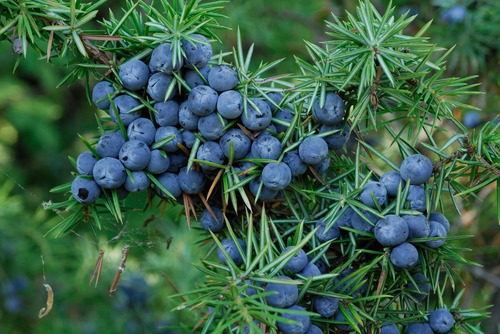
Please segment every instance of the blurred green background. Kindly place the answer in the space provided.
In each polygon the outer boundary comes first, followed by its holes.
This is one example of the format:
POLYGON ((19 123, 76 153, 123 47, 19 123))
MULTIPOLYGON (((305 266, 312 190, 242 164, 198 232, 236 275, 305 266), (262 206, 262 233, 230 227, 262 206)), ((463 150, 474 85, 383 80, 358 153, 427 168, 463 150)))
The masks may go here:
MULTIPOLYGON (((207 250, 197 243, 201 235, 197 230, 188 230, 181 207, 170 208, 162 214, 160 207, 153 213, 133 212, 127 216, 124 225, 109 221, 97 241, 85 224, 74 233, 59 239, 43 235, 62 218, 55 213, 43 211, 43 202, 63 200, 62 195, 49 193, 49 188, 72 180, 68 155, 75 157, 85 149, 76 133, 90 138, 97 133, 93 106, 88 102, 82 81, 71 87, 54 88, 69 70, 35 59, 33 51, 12 74, 17 56, 8 42, 0 43, 0 189, 0 288, 0 333, 92 333, 183 332, 182 326, 193 326, 203 315, 196 312, 184 311, 170 312, 179 300, 168 297, 175 292, 168 279, 181 291, 193 289, 202 276, 190 263, 196 262, 207 250), (107 295, 120 260, 122 246, 130 245, 129 258, 115 297, 107 295), (55 294, 54 309, 45 319, 38 319, 38 311, 45 305, 46 295, 43 282, 51 284, 55 294), (105 251, 101 278, 97 287, 88 284, 100 249, 105 251), (178 330, 164 329, 169 325, 178 326, 178 330)), ((397 1, 392 3, 397 6, 396 16, 408 11, 419 15, 410 28, 415 32, 430 19, 435 21, 427 35, 440 46, 456 48, 449 61, 448 71, 450 76, 478 75, 479 88, 486 95, 474 96, 467 102, 484 110, 469 117, 459 109, 455 111, 458 119, 479 117, 479 124, 499 114, 500 70, 498 32, 500 25, 500 2, 496 0, 468 1, 397 1)), ((239 25, 246 47, 255 42, 254 62, 286 58, 279 67, 280 74, 297 72, 293 55, 307 59, 302 40, 317 42, 326 40, 324 21, 331 18, 330 12, 341 15, 355 7, 356 2, 319 0, 297 1, 232 0, 223 11, 229 18, 220 22, 233 29, 219 33, 224 45, 213 45, 218 50, 229 50, 237 43, 235 30, 239 25)), ((496 217, 496 201, 493 185, 480 193, 481 200, 460 201, 462 216, 449 217, 452 224, 452 234, 474 234, 473 238, 461 241, 461 247, 473 249, 464 256, 482 264, 483 268, 461 268, 466 284, 466 292, 461 307, 474 308, 494 304, 492 319, 483 323, 483 331, 497 334, 500 315, 500 268, 499 259, 500 231, 496 217)), ((143 208, 145 199, 139 195, 129 199, 128 204, 143 208)), ((117 9, 121 1, 109 1, 108 6, 117 9)), ((386 1, 376 1, 377 6, 386 1)))

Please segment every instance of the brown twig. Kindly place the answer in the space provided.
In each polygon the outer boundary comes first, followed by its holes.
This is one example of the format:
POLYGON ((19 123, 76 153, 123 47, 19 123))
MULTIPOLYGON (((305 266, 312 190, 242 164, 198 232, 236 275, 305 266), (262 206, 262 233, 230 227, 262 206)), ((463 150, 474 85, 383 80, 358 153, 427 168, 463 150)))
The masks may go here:
POLYGON ((96 61, 99 63, 106 65, 111 66, 111 62, 113 58, 112 54, 111 53, 106 51, 106 52, 100 50, 95 46, 91 43, 86 40, 82 40, 82 42, 86 51, 89 55, 91 57, 96 61))
POLYGON ((378 97, 377 92, 377 88, 380 82, 383 71, 381 66, 379 65, 377 68, 377 73, 374 82, 373 82, 370 94, 370 103, 376 108, 378 105, 379 100, 378 97))
POLYGON ((491 171, 498 176, 500 176, 500 170, 493 166, 489 163, 482 157, 481 156, 478 160, 484 164, 486 169, 487 169, 491 171))
POLYGON ((451 162, 463 154, 463 152, 458 151, 454 151, 448 158, 444 158, 434 163, 433 164, 433 171, 434 173, 439 172, 442 166, 451 162))
POLYGON ((81 33, 79 37, 83 40, 105 41, 123 41, 123 38, 119 36, 99 35, 89 34, 85 34, 81 33))
POLYGON ((122 257, 120 263, 120 264, 117 270, 109 292, 109 296, 114 296, 118 283, 120 279, 121 275, 125 269, 125 265, 128 255, 130 246, 129 245, 125 245, 122 250, 122 257))

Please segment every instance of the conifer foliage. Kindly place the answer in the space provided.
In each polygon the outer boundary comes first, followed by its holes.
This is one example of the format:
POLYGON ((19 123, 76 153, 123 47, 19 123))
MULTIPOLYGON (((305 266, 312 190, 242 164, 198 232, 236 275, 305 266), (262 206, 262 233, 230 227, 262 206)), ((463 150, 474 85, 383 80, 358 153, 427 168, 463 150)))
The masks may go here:
POLYGON ((86 3, 79 1, 0 1, 0 39, 10 39, 20 55, 35 52, 47 62, 59 58, 74 68, 61 85, 85 78, 92 103, 106 115, 96 119, 100 133, 91 139, 80 137, 89 150, 70 160, 75 165, 74 180, 53 189, 68 196, 66 201, 52 204, 49 209, 63 211, 67 217, 49 232, 59 236, 78 228, 83 220, 98 234, 109 216, 121 223, 128 210, 183 205, 189 226, 204 229, 207 255, 197 266, 206 276, 196 289, 180 293, 184 301, 177 309, 190 309, 207 313, 195 329, 205 333, 313 333, 347 331, 362 333, 464 332, 481 333, 477 320, 487 316, 487 312, 459 308, 463 282, 453 263, 474 264, 459 255, 453 241, 463 237, 450 234, 447 201, 455 202, 457 196, 473 196, 482 188, 499 179, 500 144, 499 123, 489 122, 472 134, 452 115, 453 108, 477 109, 460 101, 463 96, 477 94, 470 78, 445 77, 447 52, 424 37, 430 22, 414 35, 405 35, 405 29, 415 17, 397 16, 391 6, 382 14, 368 1, 360 1, 356 11, 326 22, 328 40, 320 44, 304 42, 310 59, 295 58, 298 74, 268 76, 271 67, 275 72, 282 60, 265 60, 255 67, 252 61, 253 45, 245 51, 239 31, 236 46, 226 53, 214 54, 212 46, 218 40, 216 31, 223 1, 159 1, 152 3, 127 1, 120 16, 110 11, 97 30, 86 29, 104 2, 86 3), (131 208, 125 204, 132 192, 142 194, 143 208, 131 208), (451 287, 457 298, 447 305, 442 294, 451 287), (374 136, 391 139, 380 146, 368 140, 374 136), (89 83, 92 75, 100 81, 92 87, 89 83), (444 123, 456 128, 454 133, 447 132, 444 123))

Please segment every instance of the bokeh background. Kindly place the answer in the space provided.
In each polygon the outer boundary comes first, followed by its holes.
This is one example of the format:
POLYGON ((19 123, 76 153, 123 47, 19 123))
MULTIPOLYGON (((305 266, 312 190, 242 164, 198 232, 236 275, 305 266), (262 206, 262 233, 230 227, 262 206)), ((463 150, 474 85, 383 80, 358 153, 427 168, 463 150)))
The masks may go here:
MULTIPOLYGON (((180 333, 197 323, 203 314, 189 311, 171 311, 181 299, 169 297, 177 290, 186 291, 194 288, 203 276, 192 266, 204 253, 204 247, 198 243, 201 235, 196 229, 189 230, 182 215, 183 207, 156 208, 153 212, 138 210, 129 214, 123 225, 109 220, 97 239, 84 223, 76 232, 58 239, 43 235, 62 218, 56 213, 43 210, 44 203, 63 200, 63 195, 48 193, 52 187, 72 180, 72 167, 67 157, 76 156, 86 149, 78 138, 77 133, 89 138, 97 134, 94 107, 88 102, 83 83, 55 88, 70 69, 38 60, 32 51, 12 74, 17 57, 10 43, 2 42, 0 49, 0 333, 180 333), (129 259, 115 296, 107 295, 120 260, 122 246, 130 245, 129 259), (55 294, 54 309, 45 319, 38 319, 38 312, 46 302, 45 282, 51 285, 55 294), (104 250, 102 274, 97 286, 88 284, 100 250, 104 250)), ((448 64, 449 76, 478 76, 470 80, 481 84, 477 88, 487 94, 472 97, 467 102, 483 109, 477 113, 455 110, 456 116, 473 131, 486 121, 498 115, 500 107, 500 67, 498 30, 500 26, 500 0, 462 0, 411 1, 395 0, 396 16, 408 11, 412 14, 419 14, 407 33, 415 32, 429 20, 435 21, 427 34, 434 43, 447 48, 456 46, 448 64)), ((267 62, 285 57, 276 74, 297 72, 293 56, 308 59, 302 40, 317 42, 326 40, 324 21, 331 19, 331 12, 341 16, 355 8, 356 2, 319 0, 297 1, 232 0, 223 11, 228 17, 220 22, 233 30, 219 32, 224 44, 214 45, 217 50, 231 50, 236 43, 236 30, 239 26, 246 46, 255 43, 254 62, 267 62)), ((488 333, 500 333, 500 263, 499 259, 500 231, 496 214, 495 184, 481 191, 478 198, 459 202, 461 214, 448 213, 454 235, 475 235, 460 242, 460 246, 471 249, 463 254, 484 267, 461 267, 466 290, 461 306, 465 308, 478 308, 493 304, 491 319, 483 322, 482 329, 488 333)), ((139 208, 144 208, 144 197, 132 197, 127 204, 139 208)), ((121 1, 108 1, 100 14, 106 15, 106 5, 118 11, 121 1)), ((452 299, 456 293, 450 290, 445 297, 452 299)), ((386 1, 373 1, 381 9, 386 1)))

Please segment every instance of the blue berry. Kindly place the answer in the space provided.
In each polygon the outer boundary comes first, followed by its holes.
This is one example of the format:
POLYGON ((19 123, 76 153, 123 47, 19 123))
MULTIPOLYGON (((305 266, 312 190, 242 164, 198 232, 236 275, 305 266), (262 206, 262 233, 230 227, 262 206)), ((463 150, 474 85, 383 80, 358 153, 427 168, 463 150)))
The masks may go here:
MULTIPOLYGON (((23 301, 19 296, 15 295, 10 295, 5 298, 3 302, 3 306, 7 312, 14 314, 19 313, 22 311, 25 306, 23 305, 23 301)), ((19 40, 21 39, 15 39, 17 40, 15 41, 19 40)))
MULTIPOLYGON (((310 317, 307 315, 303 315, 288 313, 282 313, 281 316, 282 317, 289 320, 295 321, 297 323, 289 323, 277 321, 277 326, 283 334, 303 334, 307 331, 310 326, 310 317)), ((306 311, 302 306, 294 305, 290 307, 289 306, 288 310, 301 311, 306 311)))
POLYGON ((177 62, 174 68, 173 61, 172 47, 170 43, 162 43, 153 50, 149 64, 149 69, 151 73, 162 72, 167 74, 171 74, 172 72, 177 71, 182 67, 183 63, 183 59, 177 59, 177 62))
POLYGON ((351 268, 350 269, 346 269, 341 272, 335 279, 333 283, 335 287, 334 291, 338 293, 347 294, 352 290, 351 296, 358 297, 362 295, 366 292, 367 288, 368 282, 366 282, 357 289, 353 290, 360 281, 357 280, 355 276, 353 276, 347 279, 345 278, 352 275, 356 271, 351 268), (339 282, 344 281, 341 283, 339 282))
POLYGON ((246 289, 246 292, 247 296, 251 296, 256 294, 262 290, 262 284, 259 282, 252 282, 252 281, 247 279, 246 281, 245 279, 245 283, 249 285, 246 289), (261 289, 257 289, 260 288, 261 288, 261 289))
POLYGON ((184 66, 191 69, 195 67, 199 69, 207 65, 212 56, 212 48, 210 44, 207 39, 203 36, 198 34, 194 34, 190 36, 193 40, 194 38, 193 43, 185 39, 182 39, 182 48, 186 57, 185 59, 184 66))
MULTIPOLYGON (((272 292, 277 292, 274 294, 272 294, 265 297, 267 304, 274 307, 285 308, 292 306, 298 299, 298 289, 297 285, 293 285, 277 283, 268 283, 265 289, 265 293, 272 292)), ((291 280, 291 278, 284 276, 276 276, 277 279, 287 280, 291 280)))
MULTIPOLYGON (((243 334, 248 334, 255 333, 254 329, 253 331, 253 328, 251 332, 251 328, 249 324, 247 323, 244 327, 243 334)), ((262 324, 257 320, 253 320, 253 322, 256 326, 260 326, 262 324)))
POLYGON ((345 113, 345 106, 343 101, 341 97, 335 93, 331 92, 327 92, 325 96, 325 104, 321 109, 320 105, 320 101, 318 97, 313 105, 312 109, 314 117, 320 122, 327 125, 335 125, 340 123, 345 113))
POLYGON ((332 316, 337 311, 339 304, 339 300, 338 298, 323 296, 317 296, 314 300, 314 307, 315 311, 323 317, 328 318, 332 316))
MULTIPOLYGON (((177 174, 172 173, 168 172, 165 172, 161 174, 156 176, 156 177, 158 181, 173 197, 178 198, 182 193, 179 183, 177 174)), ((159 188, 155 187, 156 190, 159 195, 164 198, 171 198, 159 188)))
MULTIPOLYGON (((341 227, 352 227, 351 221, 353 216, 358 214, 350 207, 349 206, 339 218, 336 223, 336 224, 339 228, 341 232, 342 231, 341 227)), ((374 217, 375 221, 376 222, 378 218, 374 217)))
POLYGON ((432 212, 430 215, 429 220, 431 221, 435 221, 441 224, 445 229, 448 234, 450 228, 450 224, 447 218, 442 214, 438 212, 432 212))
POLYGON ((205 185, 205 177, 203 173, 196 170, 195 169, 187 170, 187 167, 183 167, 179 172, 178 177, 179 185, 182 191, 187 194, 196 194, 200 193, 203 189, 205 185))
POLYGON ((426 209, 426 197, 425 190, 424 188, 420 186, 410 185, 408 193, 407 200, 410 204, 410 208, 417 211, 424 212, 426 209))
MULTIPOLYGON (((136 109, 141 105, 138 101, 132 97, 128 95, 119 95, 113 99, 113 102, 123 125, 126 127, 133 121, 141 116, 141 109, 131 111, 132 109, 136 109)), ((114 122, 118 124, 118 123, 113 106, 110 106, 109 112, 111 118, 114 122)))
MULTIPOLYGON (((299 250, 287 263, 283 268, 285 270, 292 271, 290 272, 296 273, 300 272, 307 265, 308 261, 306 253, 301 249, 299 249, 299 250)), ((289 246, 284 249, 281 253, 282 254, 289 250, 293 246, 289 246)))
POLYGON ((388 324, 390 325, 385 325, 380 328, 380 334, 399 334, 399 330, 396 324, 388 324))
POLYGON ((323 331, 317 326, 313 324, 310 324, 309 328, 307 330, 304 334, 323 334, 323 331))
POLYGON ((284 163, 269 163, 263 168, 262 173, 262 181, 266 187, 272 190, 282 190, 286 188, 290 184, 292 176, 290 168, 284 163))
POLYGON ((208 231, 217 232, 221 231, 224 227, 225 226, 223 218, 223 212, 219 208, 214 206, 210 206, 211 209, 213 213, 217 219, 214 219, 214 218, 208 209, 204 209, 204 210, 200 219, 200 223, 203 229, 207 230, 208 231))
POLYGON ((200 133, 205 139, 210 140, 217 140, 221 138, 225 134, 226 130, 224 129, 227 125, 227 121, 223 118, 219 117, 217 113, 213 113, 206 116, 200 117, 198 124, 198 129, 200 133))
POLYGON ((156 112, 153 112, 156 123, 160 126, 176 126, 179 122, 179 104, 172 100, 164 102, 159 102, 154 104, 154 108, 156 112))
POLYGON ((328 146, 324 139, 317 136, 310 136, 301 143, 299 147, 299 155, 303 162, 310 165, 318 163, 327 158, 328 154, 328 146))
POLYGON ((114 158, 108 157, 99 160, 95 165, 93 171, 93 177, 97 184, 103 188, 108 189, 115 189, 121 186, 125 182, 126 178, 126 173, 125 168, 119 160, 114 158))
POLYGON ((314 263, 320 271, 322 275, 328 272, 329 270, 327 266, 323 260, 319 259, 315 262, 314 263))
POLYGON ((24 276, 17 276, 13 278, 4 283, 2 287, 2 293, 5 295, 13 295, 21 293, 27 290, 29 286, 29 282, 27 278, 24 276))
POLYGON ((419 238, 427 238, 430 232, 430 227, 429 222, 424 215, 406 215, 401 217, 406 221, 409 230, 408 239, 419 238))
POLYGON ((150 73, 148 67, 145 63, 141 61, 136 59, 132 59, 123 64, 120 68, 119 72, 119 76, 125 88, 133 91, 138 90, 144 87, 148 81, 149 75, 150 73))
POLYGON ((331 160, 330 156, 329 158, 328 156, 327 158, 315 164, 312 164, 311 166, 318 174, 322 174, 326 172, 330 166, 331 160))
POLYGON ((262 136, 261 134, 252 144, 251 149, 251 153, 253 158, 262 159, 277 160, 281 154, 282 148, 281 142, 276 138, 272 136, 268 135, 262 136))
POLYGON ((418 250, 412 244, 405 242, 393 248, 390 255, 390 259, 393 265, 397 268, 411 268, 417 264, 419 258, 418 254, 418 250))
POLYGON ((413 185, 417 185, 422 184, 428 181, 432 174, 433 168, 431 161, 425 156, 420 154, 414 154, 404 159, 400 167, 400 174, 404 181, 409 182, 413 185))
POLYGON ((455 322, 452 314, 448 310, 441 308, 430 312, 429 317, 429 324, 432 329, 435 333, 446 333, 451 330, 455 322))
POLYGON ((192 112, 189 107, 188 101, 184 101, 179 107, 179 114, 178 116, 179 120, 179 124, 185 129, 191 131, 197 131, 198 129, 198 122, 200 117, 192 112))
POLYGON ((109 102, 108 93, 112 98, 112 94, 116 91, 115 90, 111 83, 107 81, 99 81, 94 87, 92 93, 92 100, 99 109, 103 109, 104 110, 109 109, 110 105, 110 100, 109 102))
POLYGON ((196 135, 192 132, 188 130, 184 130, 182 133, 182 137, 184 144, 185 147, 189 149, 191 149, 193 146, 196 140, 196 135))
MULTIPOLYGON (((218 143, 211 141, 207 141, 200 146, 196 154, 196 159, 219 164, 224 164, 225 158, 223 151, 218 143)), ((202 168, 207 171, 215 170, 218 168, 200 163, 202 168)))
POLYGON ((129 192, 141 192, 145 190, 149 187, 150 184, 150 180, 144 171, 132 171, 131 173, 133 180, 128 175, 123 187, 129 192))
POLYGON ((406 334, 434 334, 434 332, 429 324, 430 323, 423 322, 419 322, 421 323, 413 323, 409 324, 407 330, 406 329, 406 334))
POLYGON ((174 152, 179 149, 178 145, 183 143, 182 139, 182 135, 180 131, 176 127, 170 126, 162 127, 157 129, 155 136, 155 142, 159 142, 164 139, 170 136, 174 136, 172 139, 161 147, 165 152, 174 152))
POLYGON ((177 151, 175 152, 167 154, 170 160, 170 165, 167 171, 177 173, 182 167, 186 166, 188 162, 188 158, 183 151, 177 151))
POLYGON ((204 85, 208 84, 208 75, 211 69, 211 67, 207 66, 205 66, 201 68, 198 68, 199 73, 203 76, 201 77, 194 69, 192 70, 187 70, 184 74, 183 78, 186 83, 191 89, 197 86, 204 85))
POLYGON ((315 234, 319 241, 322 242, 326 242, 330 240, 332 240, 339 237, 340 235, 340 230, 337 224, 337 222, 331 226, 328 230, 325 231, 327 224, 323 219, 319 219, 316 223, 316 227, 318 227, 318 228, 315 234))
POLYGON ((145 307, 149 298, 149 287, 146 281, 143 276, 137 273, 133 273, 130 278, 128 277, 121 283, 119 287, 125 297, 125 301, 128 307, 132 308, 139 307, 137 308, 145 307))
POLYGON ((157 72, 150 77, 148 81, 147 92, 150 97, 154 100, 159 102, 163 102, 167 100, 171 100, 176 94, 176 88, 174 88, 172 92, 167 96, 167 91, 173 80, 173 76, 168 75, 161 72, 157 72))
POLYGON ((94 166, 95 164, 98 160, 90 151, 85 151, 80 154, 77 158, 76 163, 76 167, 79 174, 84 175, 92 175, 94 166))
POLYGON ((417 274, 412 275, 412 277, 416 284, 416 287, 410 280, 408 283, 408 288, 413 290, 417 290, 419 291, 412 292, 411 295, 416 299, 419 301, 423 301, 430 292, 431 285, 429 280, 426 276, 421 273, 417 273, 417 274))
POLYGON ((208 80, 209 86, 216 90, 216 91, 221 92, 227 91, 235 88, 238 83, 238 78, 237 74, 235 70, 229 66, 220 64, 222 65, 217 65, 213 67, 210 71, 208 76, 208 80))
POLYGON ((307 278, 310 277, 314 276, 321 275, 321 273, 319 269, 315 264, 311 263, 307 263, 307 264, 304 269, 297 274, 307 278))
POLYGON ((228 119, 235 119, 241 116, 243 109, 243 96, 237 91, 231 90, 223 92, 219 95, 217 102, 217 110, 219 114, 228 119))
POLYGON ((71 187, 71 191, 73 196, 78 202, 86 204, 91 204, 95 202, 100 195, 101 190, 98 184, 93 180, 84 179, 77 176, 73 181, 71 187))
MULTIPOLYGON (((250 161, 242 161, 238 164, 238 168, 242 171, 250 172, 250 171, 254 170, 256 165, 250 161)), ((252 158, 251 154, 248 154, 245 158, 245 159, 249 159, 252 158)))
POLYGON ((377 216, 365 210, 360 210, 363 215, 368 219, 368 221, 358 214, 359 213, 354 212, 352 217, 350 221, 352 228, 361 231, 369 233, 373 233, 375 224, 376 224, 379 219, 377 216))
MULTIPOLYGON (((274 118, 288 123, 291 123, 294 117, 294 116, 291 110, 287 108, 282 108, 284 109, 280 109, 274 114, 274 118)), ((275 122, 276 130, 277 133, 286 132, 290 125, 283 125, 277 122, 275 122)))
POLYGON ((100 137, 96 146, 96 152, 102 157, 100 158, 109 157, 118 158, 119 152, 121 147, 125 142, 123 136, 120 131, 115 132, 108 132, 104 134, 100 137))
POLYGON ((293 150, 285 153, 282 162, 286 163, 289 167, 293 176, 296 176, 304 174, 307 170, 307 164, 306 164, 301 160, 299 155, 298 150, 293 150))
POLYGON ((251 102, 256 105, 257 109, 249 103, 247 105, 247 110, 240 116, 244 126, 248 129, 252 131, 258 131, 263 130, 271 124, 272 118, 272 114, 268 104, 260 99, 251 99, 251 102))
POLYGON ((279 92, 271 92, 267 94, 267 97, 274 102, 272 103, 266 99, 265 102, 269 105, 271 112, 274 112, 276 110, 276 106, 279 106, 281 103, 283 99, 283 95, 279 92))
POLYGON ((130 123, 127 129, 127 135, 129 140, 138 140, 143 142, 148 146, 153 144, 155 137, 156 130, 155 126, 151 120, 147 118, 139 118, 130 123))
POLYGON ((122 200, 126 198, 129 194, 129 192, 125 189, 123 185, 118 188, 116 188, 117 196, 119 200, 122 200))
POLYGON ((275 125, 271 123, 267 128, 261 131, 260 136, 269 135, 274 136, 278 133, 275 125))
POLYGON ((149 163, 151 156, 151 152, 147 145, 143 142, 138 140, 128 140, 121 148, 119 154, 119 159, 124 166, 130 170, 134 171, 138 171, 143 169, 147 167, 149 163))
POLYGON ((228 129, 228 132, 221 137, 219 141, 220 146, 225 156, 229 158, 229 150, 230 142, 234 143, 233 144, 234 152, 234 159, 237 160, 244 158, 248 153, 250 149, 252 143, 250 139, 241 129, 236 128, 228 129))
POLYGON ((410 16, 420 15, 418 6, 406 5, 400 8, 399 13, 400 15, 407 14, 406 18, 407 17, 412 17, 410 16))
POLYGON ((199 116, 206 116, 214 112, 216 109, 218 94, 215 90, 208 86, 201 85, 192 89, 189 94, 187 100, 189 108, 193 113, 199 116))
POLYGON ((170 165, 170 161, 168 157, 165 153, 163 153, 159 150, 152 150, 151 153, 151 157, 148 166, 146 167, 147 171, 148 171, 154 174, 159 174, 164 172, 167 171, 170 165))
MULTIPOLYGON (((20 38, 15 38, 15 39, 12 46, 14 52, 18 54, 22 54, 24 51, 24 44, 22 39, 20 38)), ((17 35, 12 35, 15 36, 17 35)))
POLYGON ((389 214, 383 219, 378 220, 374 230, 375 237, 380 244, 387 247, 388 246, 393 247, 401 244, 407 240, 409 234, 409 230, 408 225, 404 219, 396 215, 389 214))
POLYGON ((387 193, 387 189, 382 183, 370 181, 365 184, 360 194, 360 201, 366 205, 376 209, 377 204, 382 207, 386 203, 387 193), (374 201, 374 197, 375 199, 377 202, 374 201))
POLYGON ((263 183, 261 187, 262 180, 261 182, 261 178, 259 175, 259 177, 251 181, 250 180, 249 187, 250 191, 254 196, 258 196, 257 195, 259 188, 261 189, 258 199, 263 200, 270 200, 275 199, 278 193, 278 190, 274 190, 267 188, 263 183))
MULTIPOLYGON (((353 329, 351 325, 348 322, 342 312, 338 311, 339 312, 336 312, 334 316, 334 320, 337 322, 341 322, 341 324, 336 323, 335 326, 336 327, 340 330, 343 331, 352 331, 353 329)), ((352 314, 350 310, 346 310, 347 313, 351 319, 353 319, 352 314)))
POLYGON ((445 243, 447 234, 446 230, 444 226, 438 222, 430 220, 432 221, 428 222, 430 223, 430 232, 428 237, 432 238, 435 237, 441 237, 444 239, 439 239, 425 242, 424 245, 431 248, 439 248, 445 243))
POLYGON ((477 112, 471 111, 462 116, 462 121, 463 125, 469 129, 471 129, 475 128, 479 126, 481 122, 480 114, 477 112))
POLYGON ((402 178, 400 173, 396 171, 390 171, 383 174, 380 179, 379 182, 385 186, 387 190, 387 194, 392 197, 396 197, 397 196, 399 184, 401 184, 402 191, 405 187, 405 182, 402 178))
MULTIPOLYGON (((238 249, 235 243, 232 239, 225 239, 221 241, 221 244, 227 254, 236 265, 239 266, 243 263, 243 258, 238 249)), ((227 261, 226 257, 220 248, 217 248, 217 254, 219 259, 222 264, 226 265, 227 261)), ((244 255, 246 252, 246 246, 245 242, 240 239, 237 239, 244 255)))
POLYGON ((440 19, 444 21, 445 23, 450 24, 458 24, 464 21, 465 17, 467 13, 467 9, 465 6, 461 5, 456 5, 442 12, 440 16, 440 19))
POLYGON ((323 125, 320 130, 320 134, 321 133, 329 132, 335 130, 340 130, 340 131, 324 137, 323 138, 326 142, 330 150, 339 150, 343 148, 346 144, 350 137, 350 126, 347 124, 343 124, 341 123, 337 125, 323 125))

